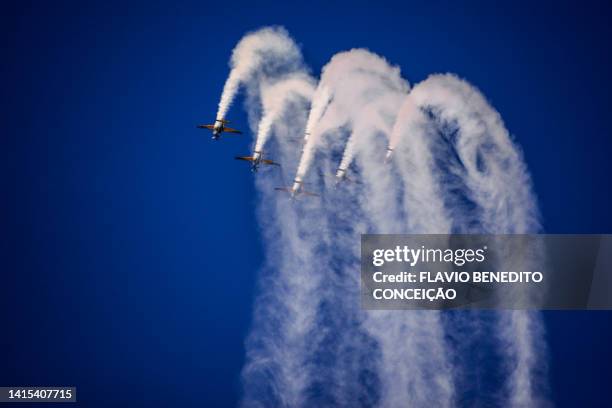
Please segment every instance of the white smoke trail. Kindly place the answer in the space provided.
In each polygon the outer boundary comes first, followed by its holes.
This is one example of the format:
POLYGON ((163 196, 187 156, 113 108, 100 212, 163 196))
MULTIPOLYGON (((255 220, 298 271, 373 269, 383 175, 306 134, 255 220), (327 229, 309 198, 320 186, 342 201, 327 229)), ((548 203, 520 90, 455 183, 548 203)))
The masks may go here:
MULTIPOLYGON (((444 407, 452 406, 455 398, 455 391, 439 313, 431 311, 370 311, 365 322, 367 329, 381 344, 383 362, 380 369, 384 390, 381 405, 390 407, 403 406, 426 406, 430 405, 444 407)), ((374 224, 384 233, 395 231, 403 233, 449 233, 448 215, 441 206, 432 167, 429 162, 430 155, 425 133, 418 125, 420 116, 410 117, 408 123, 399 113, 393 129, 397 133, 398 122, 402 123, 401 130, 407 132, 406 148, 397 152, 397 178, 393 181, 403 187, 399 190, 381 186, 381 173, 390 173, 393 169, 382 164, 382 156, 373 157, 367 144, 372 142, 365 139, 359 154, 360 168, 370 191, 376 194, 376 200, 366 199, 364 204, 370 217, 378 221, 374 224), (385 207, 392 208, 391 204, 398 201, 397 194, 402 192, 403 212, 407 217, 398 217, 393 211, 385 212, 385 207), (380 207, 375 205, 380 200, 380 207)), ((401 106, 404 111, 406 102, 402 106, 401 99, 394 102, 396 107, 401 106)), ((365 195, 369 198, 374 197, 371 193, 365 195)), ((403 100, 409 100, 407 95, 403 100)))
POLYGON ((457 152, 462 159, 465 180, 472 195, 483 207, 484 217, 480 218, 480 229, 495 233, 522 233, 539 230, 537 207, 531 189, 531 182, 520 153, 513 144, 509 135, 498 113, 494 111, 478 91, 465 82, 452 75, 434 75, 413 89, 411 97, 419 107, 434 107, 441 120, 448 123, 455 123, 459 131, 459 138, 456 143, 457 152))
POLYGON ((322 70, 321 79, 313 100, 313 107, 309 115, 306 131, 306 141, 296 174, 296 180, 303 180, 313 159, 315 151, 320 141, 320 136, 326 129, 339 127, 351 118, 349 113, 358 111, 367 100, 380 91, 380 81, 388 88, 395 88, 401 92, 407 90, 408 86, 401 78, 399 68, 390 66, 384 59, 364 49, 355 49, 336 54, 322 70), (329 123, 319 127, 323 111, 330 101, 336 99, 339 90, 342 90, 343 100, 337 100, 334 104, 335 110, 326 115, 329 123), (368 89, 368 78, 378 78, 378 83, 374 89, 368 89))
MULTIPOLYGON (((349 145, 344 150, 344 158, 348 157, 355 152, 359 152, 360 177, 364 182, 364 192, 358 193, 356 187, 345 189, 346 195, 327 209, 347 218, 347 212, 353 212, 353 218, 361 212, 370 222, 372 231, 387 232, 407 232, 397 217, 398 213, 392 209, 396 201, 394 188, 385 189, 384 175, 381 157, 377 160, 372 160, 374 140, 381 129, 390 129, 390 123, 385 125, 384 115, 392 122, 407 86, 399 77, 399 71, 388 66, 383 60, 360 49, 334 57, 327 67, 330 77, 323 75, 322 83, 326 80, 332 95, 331 101, 302 157, 297 177, 303 177, 305 173, 300 173, 303 164, 307 167, 317 146, 324 152, 334 148, 334 143, 320 137, 331 129, 346 126, 352 129, 349 145), (355 208, 349 201, 358 198, 361 208, 355 208)), ((361 316, 363 327, 371 338, 375 339, 381 353, 379 403, 383 406, 424 406, 428 404, 439 406, 450 406, 453 400, 454 391, 449 371, 439 313, 409 313, 380 311, 366 313, 361 316), (426 358, 422 350, 428 350, 426 358)), ((367 231, 356 227, 342 236, 335 235, 334 246, 339 253, 358 259, 359 249, 355 244, 354 236, 367 231)), ((351 281, 345 275, 356 274, 353 268, 341 275, 343 284, 351 281)), ((429 217, 435 221, 443 216, 429 217)), ((333 301, 339 302, 337 293, 333 301)), ((427 206, 434 211, 437 207, 427 206)))
MULTIPOLYGON (((268 275, 264 274, 260 283, 262 287, 256 306, 253 327, 247 341, 247 354, 243 374, 245 392, 243 406, 301 406, 306 388, 312 381, 304 370, 308 334, 311 330, 318 300, 314 292, 319 286, 320 269, 312 263, 320 251, 320 231, 326 229, 324 218, 318 223, 296 215, 295 208, 284 201, 279 201, 272 188, 281 182, 274 178, 262 177, 257 180, 263 204, 260 209, 260 216, 267 245, 266 251, 270 266, 268 275)), ((306 99, 292 95, 308 95, 308 80, 298 48, 283 28, 264 28, 244 37, 234 50, 231 62, 232 68, 220 102, 218 118, 224 117, 239 85, 244 85, 247 91, 245 103, 249 114, 249 121, 253 130, 259 128, 261 103, 271 116, 263 125, 266 133, 261 143, 266 143, 273 128, 278 136, 274 148, 280 162, 289 163, 297 161, 295 145, 288 141, 302 132, 306 111, 306 99), (295 91, 283 98, 279 93, 283 86, 294 86, 295 91)), ((307 208, 311 214, 317 214, 316 204, 307 208)))
POLYGON ((293 64, 301 64, 301 54, 299 49, 283 28, 267 27, 244 36, 233 50, 230 62, 231 71, 225 83, 218 107, 217 120, 225 119, 228 110, 241 84, 252 79, 255 74, 265 66, 269 69, 278 66, 287 66, 293 64))
POLYGON ((395 118, 398 104, 404 93, 397 92, 391 92, 371 102, 360 111, 353 126, 353 130, 346 144, 340 164, 336 175, 339 178, 346 176, 347 171, 355 156, 358 145, 362 143, 363 133, 370 132, 381 132, 388 136, 391 130, 390 121, 395 121, 395 118))
MULTIPOLYGON (((432 109, 441 123, 455 125, 459 134, 453 145, 460 162, 448 168, 448 172, 459 177, 464 184, 466 197, 477 205, 478 211, 466 215, 461 213, 461 207, 453 212, 453 223, 461 232, 502 233, 526 233, 539 231, 538 214, 531 187, 531 182, 520 153, 514 145, 498 114, 486 101, 478 91, 465 82, 452 75, 434 75, 413 88, 410 98, 412 102, 421 109, 432 109)), ((508 384, 509 388, 510 404, 517 407, 536 406, 545 402, 541 395, 543 363, 536 357, 545 355, 540 318, 536 313, 516 312, 498 313, 498 333, 501 343, 506 349, 506 357, 510 360, 511 374, 508 384)), ((396 148, 398 143, 405 143, 399 138, 394 138, 392 148, 396 148)), ((411 106, 412 117, 420 115, 411 106)))
MULTIPOLYGON (((396 107, 390 106, 388 99, 393 99, 392 95, 397 95, 406 92, 408 86, 399 74, 399 70, 390 66, 381 58, 364 50, 353 50, 348 52, 336 54, 324 70, 319 88, 325 91, 326 109, 323 115, 311 114, 308 120, 313 131, 305 147, 300 163, 300 168, 305 168, 312 159, 316 147, 326 144, 321 151, 330 153, 343 148, 341 128, 352 129, 352 133, 374 133, 387 122, 393 122, 396 107), (374 115, 381 124, 372 127, 364 117, 374 115), (323 133, 330 133, 329 137, 322 139, 323 133), (319 117, 316 122, 311 119, 319 117)), ((356 217, 364 211, 350 202, 352 195, 340 196, 338 201, 327 207, 326 211, 336 227, 332 237, 333 251, 349 259, 358 259, 359 248, 354 237, 367 231, 356 217)), ((355 311, 354 307, 358 294, 358 282, 354 267, 348 267, 324 278, 333 287, 320 295, 330 303, 344 306, 344 316, 337 316, 337 320, 345 320, 351 316, 359 326, 364 317, 355 311)), ((377 341, 377 332, 373 336, 368 327, 364 327, 355 333, 342 338, 338 346, 340 350, 367 350, 368 337, 378 342, 385 355, 388 346, 377 341)), ((338 385, 338 389, 349 388, 344 379, 358 377, 355 366, 339 366, 331 377, 338 385)), ((330 174, 337 164, 332 153, 317 163, 323 167, 324 174, 330 174)), ((351 406, 355 404, 348 396, 351 392, 334 392, 334 401, 345 401, 342 406, 351 406)), ((298 170, 298 179, 306 175, 298 170)), ((390 378, 386 375, 383 381, 389 382, 390 378)), ((348 356, 345 360, 356 357, 348 356)))
MULTIPOLYGON (((273 243, 268 248, 268 257, 272 269, 267 279, 262 281, 262 299, 258 303, 256 318, 266 320, 258 322, 250 336, 246 365, 242 373, 247 383, 255 382, 254 390, 246 393, 243 405, 248 406, 274 406, 295 407, 305 405, 307 389, 313 380, 310 372, 306 369, 309 343, 312 339, 311 333, 316 326, 315 320, 320 297, 317 293, 321 287, 322 273, 318 263, 326 264, 326 256, 320 247, 328 229, 318 202, 306 203, 311 217, 304 218, 296 207, 275 192, 274 187, 282 183, 279 179, 262 177, 257 179, 257 186, 262 195, 259 218, 267 237, 266 242, 273 243), (265 378, 265 388, 272 387, 271 395, 261 396, 258 382, 261 377, 265 378)), ((263 82, 260 86, 264 110, 258 129, 257 143, 261 143, 258 151, 262 151, 264 145, 273 131, 277 137, 272 151, 275 159, 283 163, 295 163, 297 159, 296 140, 302 132, 310 96, 314 90, 313 81, 303 72, 296 72, 273 83, 263 82)), ((290 170, 282 168, 283 173, 290 170)))
POLYGON ((329 91, 325 86, 320 84, 316 91, 315 95, 312 99, 312 103, 305 129, 304 136, 304 143, 308 142, 309 137, 313 131, 315 124, 319 121, 325 110, 330 101, 331 95, 329 91))
POLYGON ((431 142, 427 132, 427 119, 414 103, 413 96, 419 83, 405 99, 392 132, 390 139, 392 143, 402 138, 403 143, 399 146, 391 144, 395 155, 400 157, 393 162, 397 165, 403 187, 403 199, 407 214, 407 230, 412 233, 447 234, 451 232, 451 218, 441 199, 442 195, 431 149, 431 142))
MULTIPOLYGON (((393 315, 391 321, 388 314, 375 313, 358 319, 366 318, 364 329, 375 340, 382 352, 382 364, 379 375, 381 382, 381 403, 385 406, 396 406, 401 402, 419 406, 434 401, 441 406, 448 406, 453 394, 452 385, 448 373, 439 319, 436 313, 393 315), (424 349, 433 351, 426 360, 418 350, 424 349), (395 328, 391 333, 387 330, 390 326, 395 328), (436 398, 431 397, 432 390, 436 398)), ((368 124, 360 119, 367 105, 372 103, 372 97, 379 98, 379 108, 385 107, 385 103, 393 102, 387 113, 392 121, 403 91, 408 88, 397 71, 376 60, 379 69, 364 70, 361 65, 353 66, 340 59, 342 68, 333 71, 340 79, 333 86, 333 97, 323 120, 324 128, 328 130, 350 124, 356 132, 373 133, 368 124), (394 80, 398 86, 388 87, 394 80)), ((342 279, 334 279, 334 275, 318 276, 314 270, 308 274, 310 291, 301 290, 300 293, 310 293, 321 280, 336 282, 336 291, 325 290, 323 286, 317 289, 318 298, 330 300, 335 305, 342 305, 344 296, 338 293, 353 291, 345 286, 356 279, 355 268, 341 271, 342 279)), ((357 234, 365 231, 357 223, 348 231, 341 233, 319 227, 319 239, 333 243, 333 251, 357 259, 359 250, 354 239, 357 234)), ((380 208, 367 207, 365 213, 377 231, 390 225, 388 211, 386 216, 380 208)), ((299 308, 288 308, 293 316, 299 309, 302 313, 313 310, 312 300, 307 296, 302 297, 292 294, 291 304, 299 304, 299 308)), ((308 318, 308 325, 300 325, 298 330, 287 330, 283 332, 284 344, 289 338, 302 339, 305 333, 305 327, 313 325, 312 320, 308 318)), ((292 378, 290 390, 301 389, 304 394, 304 384, 308 383, 308 370, 301 370, 302 375, 292 378)), ((351 378, 351 368, 336 367, 331 378, 341 385, 341 378, 351 378)), ((340 342, 340 349, 360 349, 352 335, 340 342)), ((326 214, 344 212, 346 202, 339 202, 325 209, 326 214)), ((307 397, 285 390, 285 394, 293 395, 290 401, 298 405, 307 397)), ((310 340, 315 344, 324 343, 324 337, 319 329, 310 340)), ((333 392, 334 401, 349 401, 342 391, 333 392)), ((302 234, 290 237, 291 243, 299 243, 299 247, 303 247, 302 234)), ((367 174, 373 174, 370 170, 381 166, 372 166, 373 161, 366 161, 361 164, 368 167, 367 174)), ((327 158, 321 165, 332 167, 334 163, 327 158)), ((321 375, 322 368, 318 366, 314 375, 321 375)), ((330 143, 324 151, 334 146, 333 140, 327 139, 330 143)), ((384 201, 385 191, 381 191, 380 202, 384 201)), ((361 143, 360 148, 367 152, 366 144, 361 143)), ((368 186, 379 186, 378 180, 368 186)), ((367 61, 377 57, 367 55, 367 61)), ((359 51, 359 57, 364 56, 364 51, 359 51)), ((323 260, 318 252, 317 261, 323 260)), ((356 58, 361 62, 365 58, 356 58)), ((293 365, 294 370, 300 366, 293 365)), ((287 361, 282 364, 288 366, 287 361)))
POLYGON ((258 127, 258 131, 256 137, 255 152, 263 152, 263 149, 271 133, 272 126, 286 107, 286 104, 291 102, 295 98, 301 98, 307 100, 311 100, 315 87, 313 79, 303 73, 299 73, 280 80, 271 86, 267 85, 263 86, 262 93, 263 115, 258 127))

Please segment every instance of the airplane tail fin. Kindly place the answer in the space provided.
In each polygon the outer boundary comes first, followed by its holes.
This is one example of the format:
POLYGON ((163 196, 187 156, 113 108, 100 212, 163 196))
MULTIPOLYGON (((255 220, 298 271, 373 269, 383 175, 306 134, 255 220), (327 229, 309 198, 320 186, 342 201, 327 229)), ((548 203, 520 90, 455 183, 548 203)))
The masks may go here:
POLYGON ((302 190, 300 194, 307 196, 318 197, 320 197, 320 195, 316 193, 311 192, 303 190, 302 190))

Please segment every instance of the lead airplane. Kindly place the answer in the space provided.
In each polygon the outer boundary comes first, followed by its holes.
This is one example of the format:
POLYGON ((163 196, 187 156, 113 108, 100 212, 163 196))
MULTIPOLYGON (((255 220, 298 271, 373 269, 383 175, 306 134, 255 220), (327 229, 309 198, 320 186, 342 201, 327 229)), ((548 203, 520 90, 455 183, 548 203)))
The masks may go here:
POLYGON ((197 128, 203 129, 207 129, 212 131, 212 139, 217 140, 221 137, 221 133, 225 132, 227 133, 242 134, 242 132, 236 129, 225 126, 229 121, 222 119, 216 119, 214 124, 210 124, 198 125, 197 128))
POLYGON ((273 165, 280 166, 280 164, 268 159, 264 159, 261 151, 255 151, 253 156, 238 156, 234 158, 237 160, 241 160, 251 162, 251 169, 254 173, 258 171, 258 167, 262 164, 269 165, 273 165))

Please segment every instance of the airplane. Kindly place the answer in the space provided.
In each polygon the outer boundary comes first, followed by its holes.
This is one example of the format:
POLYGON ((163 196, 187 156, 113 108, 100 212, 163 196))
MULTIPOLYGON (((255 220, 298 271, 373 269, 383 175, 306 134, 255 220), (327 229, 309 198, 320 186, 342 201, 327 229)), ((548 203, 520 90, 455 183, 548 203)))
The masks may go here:
POLYGON ((284 192, 289 193, 292 200, 296 200, 299 195, 312 196, 318 197, 321 195, 303 190, 301 185, 303 184, 302 180, 296 177, 291 188, 283 187, 279 187, 275 188, 275 190, 284 192))
POLYGON ((242 160, 251 162, 251 170, 257 173, 259 165, 263 164, 280 166, 280 164, 268 159, 263 159, 263 154, 259 151, 255 151, 253 156, 238 156, 234 158, 237 160, 242 160))
POLYGON ((387 148, 387 151, 385 159, 385 163, 389 163, 390 162, 393 151, 393 148, 389 148, 391 147, 387 148))
POLYGON ((225 132, 229 133, 242 134, 242 132, 238 130, 224 126, 230 122, 224 119, 216 119, 214 125, 209 124, 203 125, 198 125, 197 128, 204 129, 208 129, 212 131, 212 139, 217 140, 221 137, 221 133, 225 132))
POLYGON ((339 168, 336 173, 335 176, 335 182, 336 186, 340 184, 342 181, 346 181, 351 183, 355 182, 355 181, 347 176, 347 169, 339 168))

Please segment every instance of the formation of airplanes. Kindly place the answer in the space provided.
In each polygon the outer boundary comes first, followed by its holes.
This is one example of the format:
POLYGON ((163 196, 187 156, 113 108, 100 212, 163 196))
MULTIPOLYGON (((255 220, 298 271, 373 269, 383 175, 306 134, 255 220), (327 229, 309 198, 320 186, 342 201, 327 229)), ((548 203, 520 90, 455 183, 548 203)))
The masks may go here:
MULTIPOLYGON (((236 134, 242 134, 242 131, 225 126, 230 122, 224 119, 216 119, 214 124, 206 124, 198 125, 197 128, 206 129, 212 131, 212 140, 219 140, 223 133, 236 134)), ((265 159, 263 156, 263 152, 255 150, 252 156, 238 156, 234 158, 237 160, 246 161, 251 163, 251 169, 253 172, 257 172, 260 165, 279 166, 280 168, 280 164, 269 159, 265 159)), ((307 191, 302 188, 303 182, 297 176, 291 187, 279 187, 275 188, 276 191, 288 193, 293 201, 299 197, 297 196, 314 196, 318 197, 319 195, 315 193, 307 191)))

